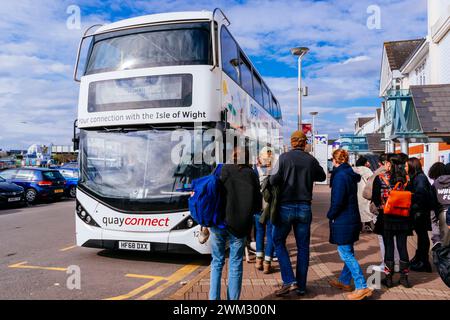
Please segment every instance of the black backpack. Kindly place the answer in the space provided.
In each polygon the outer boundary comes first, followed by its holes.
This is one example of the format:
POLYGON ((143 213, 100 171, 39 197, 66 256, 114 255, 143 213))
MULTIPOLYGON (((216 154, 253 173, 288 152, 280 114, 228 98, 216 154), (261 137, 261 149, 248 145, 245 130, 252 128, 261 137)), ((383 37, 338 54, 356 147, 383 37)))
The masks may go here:
POLYGON ((433 251, 433 261, 443 282, 450 288, 450 246, 441 246, 433 251))

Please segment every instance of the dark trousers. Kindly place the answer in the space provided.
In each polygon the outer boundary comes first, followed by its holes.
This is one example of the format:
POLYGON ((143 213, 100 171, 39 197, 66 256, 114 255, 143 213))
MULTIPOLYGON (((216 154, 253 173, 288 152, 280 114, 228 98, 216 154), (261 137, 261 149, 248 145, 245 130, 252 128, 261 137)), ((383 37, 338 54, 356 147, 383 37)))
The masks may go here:
POLYGON ((385 263, 394 261, 394 249, 395 251, 394 237, 395 237, 400 260, 404 262, 409 262, 409 258, 407 248, 407 243, 408 231, 399 231, 393 232, 389 231, 385 231, 383 235, 383 240, 385 248, 385 258, 384 256, 385 263))
POLYGON ((417 245, 416 256, 419 260, 424 262, 429 261, 430 239, 429 240, 428 230, 425 229, 427 228, 420 227, 416 227, 415 231, 417 235, 417 245))
POLYGON ((305 291, 306 287, 308 268, 309 264, 310 246, 310 230, 312 219, 312 213, 310 204, 291 204, 281 205, 279 214, 280 222, 274 225, 273 236, 273 240, 280 267, 281 275, 284 285, 289 285, 297 283, 299 290, 305 291), (286 240, 289 234, 293 228, 297 247, 297 256, 296 277, 294 274, 289 254, 286 245, 286 240))

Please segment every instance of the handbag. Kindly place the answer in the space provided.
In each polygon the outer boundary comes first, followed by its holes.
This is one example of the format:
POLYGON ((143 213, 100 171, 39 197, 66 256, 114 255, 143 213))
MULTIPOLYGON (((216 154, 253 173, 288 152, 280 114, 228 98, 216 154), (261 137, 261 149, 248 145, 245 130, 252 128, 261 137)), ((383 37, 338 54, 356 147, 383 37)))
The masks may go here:
MULTIPOLYGON (((407 184, 404 185, 400 182, 398 182, 393 189, 390 189, 388 197, 384 207, 384 214, 389 215, 405 217, 409 217, 412 201, 412 192, 404 190, 407 184)), ((386 178, 382 177, 387 186, 391 186, 390 185, 386 178)))

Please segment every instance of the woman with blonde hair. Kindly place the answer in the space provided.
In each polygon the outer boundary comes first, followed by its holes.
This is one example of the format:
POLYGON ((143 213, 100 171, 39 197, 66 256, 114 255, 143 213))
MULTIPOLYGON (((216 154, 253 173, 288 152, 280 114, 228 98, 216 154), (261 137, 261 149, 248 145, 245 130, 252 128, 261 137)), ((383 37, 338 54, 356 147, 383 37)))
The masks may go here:
MULTIPOLYGON (((262 216, 262 212, 258 212, 254 214, 255 221, 256 255, 256 268, 268 275, 272 271, 271 264, 275 249, 274 247, 272 235, 273 231, 273 226, 268 216, 262 216), (266 241, 263 240, 266 236, 266 241)), ((261 189, 267 181, 271 173, 272 168, 274 164, 274 153, 271 147, 266 146, 261 149, 258 159, 257 168, 261 189)), ((268 204, 263 198, 262 210, 264 210, 268 204)))
POLYGON ((354 254, 354 243, 359 240, 359 236, 361 229, 361 219, 358 206, 358 183, 361 179, 361 176, 353 171, 352 167, 348 164, 349 156, 347 150, 339 149, 333 152, 333 161, 334 169, 332 173, 330 182, 331 192, 331 204, 327 216, 330 221, 330 243, 337 245, 337 249, 340 257, 344 263, 344 267, 340 275, 339 280, 333 280, 329 282, 330 285, 344 291, 352 291, 351 280, 353 279, 355 290, 347 296, 349 300, 361 300, 372 295, 373 290, 368 287, 361 268, 354 254))

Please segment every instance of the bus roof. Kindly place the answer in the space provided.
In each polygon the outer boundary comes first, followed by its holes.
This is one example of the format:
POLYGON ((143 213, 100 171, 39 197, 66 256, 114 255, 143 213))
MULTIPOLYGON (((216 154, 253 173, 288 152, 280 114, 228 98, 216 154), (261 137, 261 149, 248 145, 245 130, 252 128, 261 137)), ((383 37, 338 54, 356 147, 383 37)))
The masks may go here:
POLYGON ((188 11, 184 12, 176 12, 155 14, 126 19, 105 25, 97 29, 95 33, 96 34, 123 28, 132 26, 136 26, 155 23, 166 22, 182 21, 187 20, 211 20, 213 15, 212 11, 188 11))

